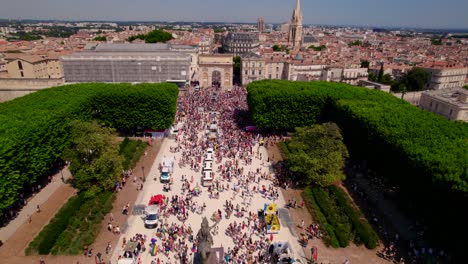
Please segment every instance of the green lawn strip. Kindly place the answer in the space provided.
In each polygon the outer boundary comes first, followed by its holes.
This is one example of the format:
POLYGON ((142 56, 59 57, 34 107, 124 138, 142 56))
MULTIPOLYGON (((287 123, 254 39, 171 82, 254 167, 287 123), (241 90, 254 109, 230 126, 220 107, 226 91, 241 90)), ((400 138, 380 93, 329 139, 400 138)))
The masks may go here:
POLYGON ((340 188, 336 186, 331 186, 329 188, 336 198, 337 203, 343 210, 347 215, 352 224, 356 234, 354 240, 357 245, 364 243, 365 246, 370 249, 374 249, 378 244, 379 238, 377 234, 367 220, 362 214, 359 209, 354 206, 351 200, 347 194, 340 188))
POLYGON ((349 245, 349 241, 353 238, 353 232, 351 224, 349 219, 343 210, 336 204, 335 197, 328 192, 328 188, 312 187, 313 193, 319 207, 320 207, 326 218, 328 223, 333 226, 337 238, 341 247, 346 247, 349 245))
POLYGON ((147 146, 147 143, 143 141, 139 140, 131 140, 127 138, 125 138, 121 143, 119 148, 120 148, 119 152, 120 154, 124 159, 122 163, 123 168, 126 170, 130 169, 135 167, 140 158, 143 154, 147 146))
POLYGON ((77 255, 82 253, 84 247, 92 244, 99 232, 102 220, 103 220, 105 215, 110 212, 115 196, 115 194, 111 192, 104 192, 93 198, 86 201, 76 213, 65 231, 60 235, 51 251, 52 255, 77 255))
POLYGON ((315 199, 311 188, 307 186, 302 193, 301 193, 307 208, 312 215, 313 219, 318 223, 321 230, 322 230, 323 236, 322 238, 324 243, 328 246, 332 245, 331 246, 335 248, 339 248, 340 246, 335 234, 334 228, 328 223, 326 218, 322 212, 315 199))
POLYGON ((42 230, 28 246, 25 251, 26 255, 41 254, 49 254, 56 241, 59 236, 67 227, 74 214, 78 211, 82 204, 84 200, 84 195, 78 196, 73 197, 68 201, 42 230))

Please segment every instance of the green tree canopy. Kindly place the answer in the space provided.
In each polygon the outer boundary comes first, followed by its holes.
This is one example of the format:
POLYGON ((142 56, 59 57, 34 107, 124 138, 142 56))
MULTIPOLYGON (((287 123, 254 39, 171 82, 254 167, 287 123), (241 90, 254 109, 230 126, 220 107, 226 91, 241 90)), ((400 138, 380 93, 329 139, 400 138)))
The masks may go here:
POLYGON ((347 45, 351 46, 349 47, 354 46, 362 46, 363 42, 362 44, 362 41, 358 40, 354 40, 356 41, 351 42, 347 45))
POLYGON ((107 41, 107 37, 105 36, 98 36, 93 39, 95 41, 107 41))
POLYGON ((173 39, 172 34, 164 31, 162 30, 154 30, 146 34, 139 34, 128 38, 128 41, 131 42, 137 39, 140 39, 145 41, 145 43, 160 43, 160 42, 164 43, 172 39, 173 39))
POLYGON ((342 170, 343 169, 345 160, 348 156, 348 152, 343 140, 339 127, 334 123, 327 123, 320 125, 313 125, 312 127, 296 128, 296 132, 292 138, 287 144, 289 152, 286 152, 288 160, 287 163, 290 170, 300 175, 303 183, 308 184, 316 184, 323 187, 328 186, 338 181, 343 180, 345 176, 342 170))
POLYGON ((435 38, 431 39, 432 46, 433 45, 442 45, 442 39, 440 38, 435 38))
POLYGON ((406 86, 408 91, 420 91, 425 90, 425 88, 430 79, 430 74, 427 70, 420 68, 414 68, 407 72, 407 73, 403 78, 402 82, 406 86))
POLYGON ((377 81, 377 77, 375 73, 370 71, 369 72, 368 79, 371 81, 377 81))
POLYGON ((361 62, 361 68, 369 68, 370 64, 370 62, 366 60, 362 61, 361 62))
POLYGON ((234 62, 233 69, 233 79, 234 83, 241 83, 241 77, 240 79, 241 73, 241 60, 240 56, 234 56, 233 61, 234 62))
POLYGON ((326 49, 326 46, 324 45, 317 46, 311 45, 307 48, 309 49, 313 49, 315 51, 321 51, 326 49))
POLYGON ((273 51, 277 52, 282 51, 288 52, 289 51, 287 47, 288 46, 282 45, 278 45, 276 44, 272 46, 273 51))
POLYGON ((96 121, 90 122, 76 121, 72 121, 70 125, 70 146, 64 152, 64 159, 71 161, 70 170, 74 176, 73 178, 75 186, 80 190, 86 192, 87 196, 91 197, 104 190, 112 190, 115 181, 118 181, 122 168, 121 161, 123 160, 119 154, 119 148, 115 138, 115 130, 111 128, 99 125, 96 121))

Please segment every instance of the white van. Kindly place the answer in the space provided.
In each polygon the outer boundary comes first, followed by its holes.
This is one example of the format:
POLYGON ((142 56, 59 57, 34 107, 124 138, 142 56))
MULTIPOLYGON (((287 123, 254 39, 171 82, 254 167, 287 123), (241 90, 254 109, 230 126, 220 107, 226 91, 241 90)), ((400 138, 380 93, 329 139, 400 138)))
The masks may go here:
POLYGON ((213 161, 213 155, 208 153, 206 155, 205 161, 213 161))
POLYGON ((159 205, 151 205, 146 208, 146 216, 144 221, 146 229, 147 228, 156 228, 158 219, 159 217, 160 210, 159 205))
POLYGON ((211 171, 212 169, 212 162, 210 161, 205 161, 203 169, 203 171, 211 171))
POLYGON ((213 184, 213 173, 210 169, 209 171, 203 171, 202 182, 202 186, 207 187, 212 186, 213 184))
POLYGON ((214 149, 212 148, 208 148, 206 151, 207 154, 214 154, 214 149))

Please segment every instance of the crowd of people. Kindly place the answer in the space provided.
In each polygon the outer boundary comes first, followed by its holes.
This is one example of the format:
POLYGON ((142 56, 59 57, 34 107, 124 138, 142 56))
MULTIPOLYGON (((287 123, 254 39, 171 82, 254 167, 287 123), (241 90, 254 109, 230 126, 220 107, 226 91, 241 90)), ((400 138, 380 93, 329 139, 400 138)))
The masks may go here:
POLYGON ((176 155, 176 164, 181 168, 187 168, 192 172, 188 175, 184 174, 163 186, 168 192, 172 189, 169 185, 176 181, 181 181, 182 187, 181 192, 167 197, 160 209, 160 222, 149 245, 153 263, 190 263, 198 245, 196 233, 187 222, 192 214, 202 214, 206 209, 205 201, 198 199, 201 193, 207 192, 210 199, 224 199, 223 208, 219 208, 210 216, 215 227, 210 231, 213 236, 220 234, 232 238, 233 247, 224 248, 224 257, 221 261, 227 263, 271 263, 271 257, 268 253, 269 246, 274 239, 274 235, 267 234, 265 224, 257 214, 259 209, 263 208, 263 204, 251 207, 253 199, 261 197, 270 202, 275 202, 279 197, 279 187, 273 171, 270 170, 269 157, 260 153, 260 145, 268 146, 282 139, 278 136, 263 137, 259 134, 245 131, 244 124, 240 124, 238 115, 248 109, 245 88, 235 87, 228 92, 220 92, 215 88, 196 91, 190 90, 179 98, 175 125, 179 128, 175 138, 176 145, 170 147, 170 152, 176 155), (212 167, 216 177, 210 187, 201 187, 198 181, 207 149, 214 149, 213 158, 217 165, 212 167), (229 221, 228 229, 220 231, 217 224, 221 221, 229 221), (252 163, 256 158, 262 166, 252 168, 252 163), (174 215, 180 222, 169 221, 174 215), (216 92, 217 96, 213 101, 212 92, 216 92))

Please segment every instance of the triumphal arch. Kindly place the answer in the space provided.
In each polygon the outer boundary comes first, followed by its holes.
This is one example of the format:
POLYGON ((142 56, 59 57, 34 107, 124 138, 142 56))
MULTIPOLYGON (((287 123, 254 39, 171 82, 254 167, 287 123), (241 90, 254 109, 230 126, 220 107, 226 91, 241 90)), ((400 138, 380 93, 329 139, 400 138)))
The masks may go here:
POLYGON ((226 54, 216 54, 212 55, 200 55, 198 63, 199 63, 199 69, 200 87, 205 88, 213 86, 225 88, 231 88, 233 79, 233 59, 232 55, 226 54))

